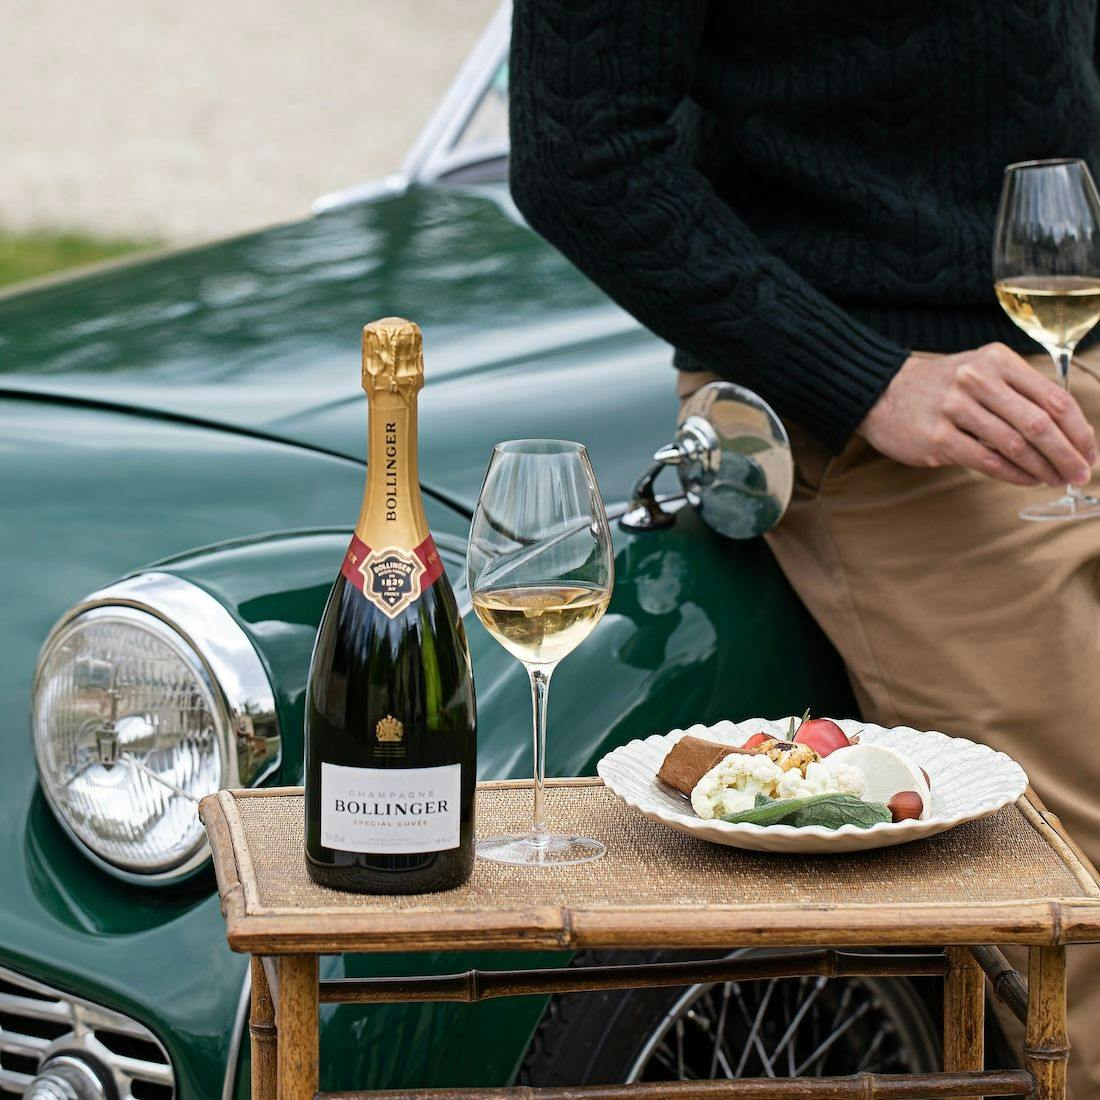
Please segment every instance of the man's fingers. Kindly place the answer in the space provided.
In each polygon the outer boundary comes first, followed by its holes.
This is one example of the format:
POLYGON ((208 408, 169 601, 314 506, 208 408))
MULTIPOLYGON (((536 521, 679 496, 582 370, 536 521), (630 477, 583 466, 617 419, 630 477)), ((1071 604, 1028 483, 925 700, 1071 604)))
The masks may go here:
POLYGON ((1035 482, 1045 482, 1053 486, 1064 485, 1064 480, 1042 454, 1023 437, 1015 428, 974 401, 967 401, 958 411, 953 419, 956 426, 997 452, 1011 464, 1031 475, 1035 482))
POLYGON ((963 384, 969 386, 971 394, 988 410, 1011 425, 1057 470, 1060 480, 1079 485, 1086 484, 1091 475, 1091 464, 1066 436, 1054 416, 1042 406, 1016 389, 1003 377, 987 374, 977 377, 971 373, 963 384))
POLYGON ((1036 478, 974 438, 961 431, 954 429, 951 434, 945 448, 946 454, 952 462, 965 466, 985 475, 1014 485, 1030 487, 1040 483, 1036 478))
POLYGON ((1004 376, 1012 387, 1048 412, 1074 447, 1091 466, 1097 460, 1097 448, 1095 431, 1086 419, 1078 403, 1071 394, 1023 361, 1015 358, 1006 363, 1004 376))

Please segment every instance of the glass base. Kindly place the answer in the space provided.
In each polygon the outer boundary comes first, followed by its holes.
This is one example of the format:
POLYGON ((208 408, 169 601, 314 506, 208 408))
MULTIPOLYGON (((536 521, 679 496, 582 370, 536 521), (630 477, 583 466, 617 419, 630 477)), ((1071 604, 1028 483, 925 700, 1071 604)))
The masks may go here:
POLYGON ((483 839, 476 844, 477 857, 507 864, 562 866, 583 863, 599 859, 606 854, 606 846, 597 840, 571 835, 532 832, 528 834, 502 835, 483 839))
POLYGON ((1072 496, 1068 494, 1056 500, 1040 505, 1029 506, 1019 511, 1020 518, 1031 521, 1068 521, 1093 518, 1100 518, 1100 499, 1088 495, 1072 496))

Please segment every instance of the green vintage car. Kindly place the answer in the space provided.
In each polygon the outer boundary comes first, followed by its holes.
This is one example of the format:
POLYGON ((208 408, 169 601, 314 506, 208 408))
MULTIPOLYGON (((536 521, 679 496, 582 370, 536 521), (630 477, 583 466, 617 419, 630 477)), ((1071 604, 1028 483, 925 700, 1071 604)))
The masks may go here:
MULTIPOLYGON (((397 312, 418 320, 425 335, 429 381, 421 399, 421 463, 429 520, 461 604, 466 530, 492 443, 532 435, 577 438, 588 446, 612 516, 626 512, 635 479, 675 428, 670 350, 634 323, 521 223, 505 189, 507 10, 493 21, 399 176, 321 200, 314 216, 291 225, 21 289, 0 298, 0 539, 4 576, 0 672, 5 765, 0 771, 0 1096, 214 1100, 248 1095, 247 960, 228 951, 195 798, 225 785, 300 782, 304 686, 314 633, 356 516, 364 479, 365 404, 359 385, 359 329, 366 320, 397 312), (99 729, 113 729, 115 761, 104 760, 99 729)), ((804 980, 452 1005, 339 1006, 323 1013, 324 1088, 656 1080, 721 1073, 743 1075, 932 1069, 937 1059, 935 1008, 921 984, 804 980)), ((602 753, 631 738, 719 717, 853 711, 842 667, 759 540, 735 542, 717 535, 675 492, 665 506, 677 521, 654 531, 615 530, 617 590, 598 631, 556 674, 548 754, 551 774, 590 774, 602 753)), ((528 696, 524 671, 467 615, 478 694, 480 775, 494 779, 529 774, 528 696)), ((364 956, 329 965, 351 975, 435 973, 477 967, 584 965, 592 959, 559 955, 364 956)))

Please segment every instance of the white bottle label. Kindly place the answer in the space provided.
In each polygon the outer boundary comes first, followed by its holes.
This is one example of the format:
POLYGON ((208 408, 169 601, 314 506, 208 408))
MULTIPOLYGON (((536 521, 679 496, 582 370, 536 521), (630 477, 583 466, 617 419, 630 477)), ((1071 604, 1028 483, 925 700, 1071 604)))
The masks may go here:
POLYGON ((341 766, 321 762, 321 843, 327 847, 344 851, 378 854, 411 854, 454 849, 460 844, 461 764, 415 769, 378 769, 341 766))

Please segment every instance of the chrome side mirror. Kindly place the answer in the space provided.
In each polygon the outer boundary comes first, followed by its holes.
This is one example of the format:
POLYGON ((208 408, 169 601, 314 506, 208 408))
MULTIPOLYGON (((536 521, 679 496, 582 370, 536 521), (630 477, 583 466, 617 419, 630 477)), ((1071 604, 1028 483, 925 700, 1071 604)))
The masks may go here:
POLYGON ((783 516, 793 491, 794 464, 787 432, 770 406, 754 393, 734 383, 722 381, 703 386, 683 404, 676 441, 657 450, 652 464, 636 482, 628 511, 619 520, 621 527, 634 532, 667 528, 675 522, 675 514, 663 509, 654 489, 657 477, 666 466, 675 466, 685 495, 709 526, 724 536, 737 539, 754 538, 773 528, 783 516))

